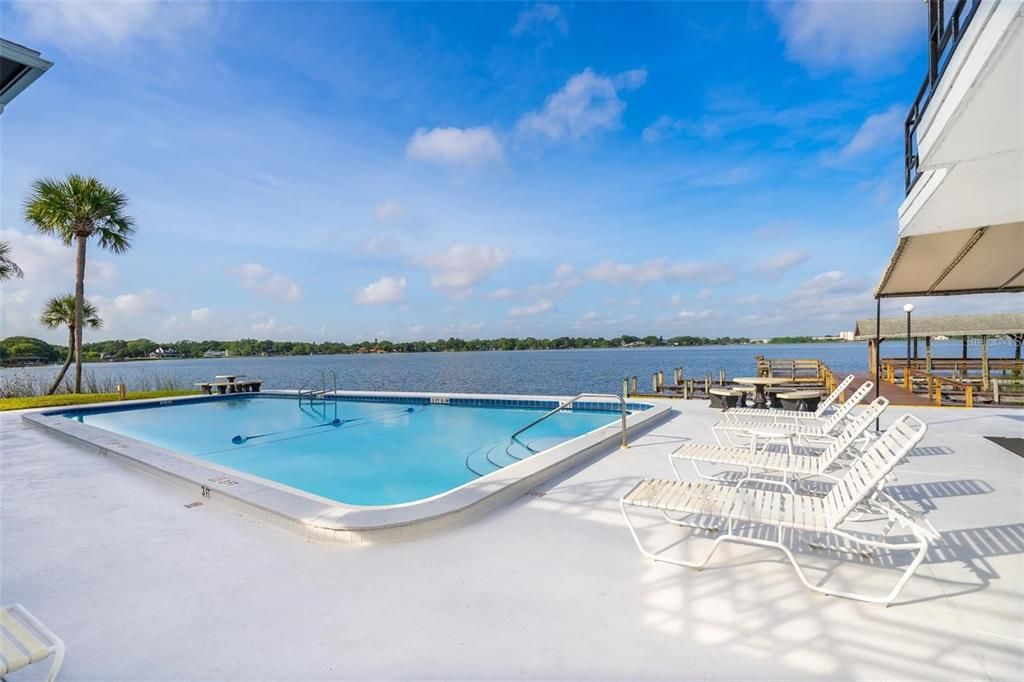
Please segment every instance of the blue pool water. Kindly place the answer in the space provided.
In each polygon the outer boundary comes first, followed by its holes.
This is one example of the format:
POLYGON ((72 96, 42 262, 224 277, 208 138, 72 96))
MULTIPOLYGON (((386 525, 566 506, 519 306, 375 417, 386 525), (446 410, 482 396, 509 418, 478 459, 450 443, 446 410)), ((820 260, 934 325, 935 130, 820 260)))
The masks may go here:
POLYGON ((543 409, 412 404, 396 402, 318 401, 314 405, 291 398, 239 397, 227 399, 172 404, 136 409, 74 411, 66 415, 81 422, 344 503, 369 506, 405 503, 439 494, 547 448, 615 421, 619 413, 590 411, 561 412, 535 426, 510 445, 509 435, 544 413, 543 409))

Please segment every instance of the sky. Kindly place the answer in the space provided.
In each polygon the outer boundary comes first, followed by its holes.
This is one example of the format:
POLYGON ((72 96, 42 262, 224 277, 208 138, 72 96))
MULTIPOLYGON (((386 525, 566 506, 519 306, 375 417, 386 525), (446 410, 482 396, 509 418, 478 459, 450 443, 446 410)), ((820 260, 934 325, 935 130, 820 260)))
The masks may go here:
MULTIPOLYGON (((0 5, 0 34, 40 51, 56 64, 6 109, 0 121, 0 237, 8 242, 26 277, 3 284, 1 336, 24 334, 62 343, 65 333, 43 330, 37 318, 47 297, 73 290, 73 251, 27 225, 21 210, 33 179, 76 172, 95 176, 127 193, 138 231, 127 254, 113 255, 90 245, 86 290, 107 324, 91 339, 147 337, 158 341, 249 337, 308 341, 512 336, 723 335, 756 337, 836 333, 874 315, 873 289, 897 241, 897 208, 903 198, 902 121, 926 71, 926 6, 918 0, 875 2, 536 3, 74 2, 7 0, 0 5)), ((921 314, 1019 309, 1019 296, 997 295, 915 300, 921 314)), ((883 314, 897 314, 903 300, 883 303, 883 314)))

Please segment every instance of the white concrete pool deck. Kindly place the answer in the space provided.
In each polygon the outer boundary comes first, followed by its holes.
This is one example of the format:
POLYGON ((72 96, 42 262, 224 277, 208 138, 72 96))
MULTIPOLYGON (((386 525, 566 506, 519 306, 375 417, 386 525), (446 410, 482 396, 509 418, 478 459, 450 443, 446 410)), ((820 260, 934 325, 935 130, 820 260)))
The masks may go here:
MULTIPOLYGON (((617 499, 641 477, 670 477, 666 454, 686 438, 709 442, 717 412, 693 401, 672 403, 681 413, 638 438, 630 449, 614 451, 463 527, 415 540, 363 547, 315 543, 212 502, 187 509, 199 497, 23 425, 17 412, 0 416, 0 603, 21 602, 66 641, 68 654, 60 680, 428 678, 817 679, 1021 679, 1024 675, 1024 460, 981 436, 1024 437, 1024 411, 917 408, 910 410, 931 424, 924 442, 899 469, 891 493, 924 513, 944 535, 895 605, 888 608, 815 594, 803 588, 780 552, 727 544, 703 572, 649 562, 636 551, 619 513, 617 499)), ((890 578, 896 570, 852 565, 835 574, 844 581, 890 578)), ((9 681, 41 679, 45 665, 10 675, 9 681)), ((903 410, 891 408, 882 426, 903 410)))

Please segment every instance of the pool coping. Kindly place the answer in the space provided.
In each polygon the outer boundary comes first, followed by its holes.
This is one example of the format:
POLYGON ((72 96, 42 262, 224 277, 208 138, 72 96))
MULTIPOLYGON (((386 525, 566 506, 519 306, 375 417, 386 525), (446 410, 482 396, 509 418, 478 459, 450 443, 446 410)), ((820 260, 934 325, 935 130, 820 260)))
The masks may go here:
MULTIPOLYGON (((202 498, 226 504, 242 512, 315 541, 367 544, 417 537, 465 523, 523 495, 557 475, 596 456, 617 449, 621 433, 619 420, 571 439, 515 463, 429 498, 401 504, 369 507, 341 503, 152 444, 65 418, 63 414, 106 408, 126 408, 125 402, 112 402, 36 410, 22 414, 23 421, 46 432, 168 482, 199 492, 202 498)), ((427 400, 435 405, 451 404, 450 400, 547 402, 568 400, 565 396, 407 392, 336 391, 338 399, 401 400, 427 400)), ((641 400, 631 400, 627 403, 643 408, 627 415, 628 433, 653 426, 669 416, 672 406, 641 400)), ((294 397, 297 391, 266 391, 262 394, 185 396, 132 401, 133 407, 189 402, 267 397, 294 397)), ((583 398, 580 402, 586 404, 607 404, 607 400, 583 398)))

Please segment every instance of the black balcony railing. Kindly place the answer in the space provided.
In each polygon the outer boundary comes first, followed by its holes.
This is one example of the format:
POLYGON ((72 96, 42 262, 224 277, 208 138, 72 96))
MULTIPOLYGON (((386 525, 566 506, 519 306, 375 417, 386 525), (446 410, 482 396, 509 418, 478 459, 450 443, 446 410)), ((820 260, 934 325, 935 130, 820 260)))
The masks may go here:
POLYGON ((949 16, 949 20, 945 22, 944 9, 944 0, 928 0, 929 26, 928 32, 929 44, 929 60, 928 73, 918 92, 905 120, 905 188, 908 195, 920 175, 918 166, 917 129, 923 114, 951 58, 965 31, 981 4, 981 0, 958 0, 949 16))

